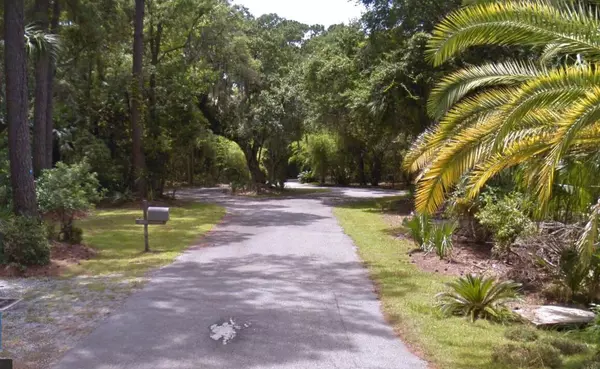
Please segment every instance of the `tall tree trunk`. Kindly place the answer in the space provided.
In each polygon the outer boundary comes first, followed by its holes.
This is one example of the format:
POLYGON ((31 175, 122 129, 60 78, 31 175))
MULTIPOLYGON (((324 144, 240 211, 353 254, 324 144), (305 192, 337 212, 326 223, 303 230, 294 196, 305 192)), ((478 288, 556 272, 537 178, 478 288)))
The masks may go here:
POLYGON ((358 156, 358 177, 360 184, 360 185, 365 186, 367 183, 365 168, 364 152, 361 148, 361 151, 358 156))
MULTIPOLYGON (((54 82, 56 67, 54 61, 49 60, 49 65, 47 86, 46 119, 46 127, 45 131, 46 137, 45 148, 46 146, 45 164, 45 168, 52 168, 54 162, 53 158, 54 140, 53 129, 54 131, 53 114, 53 104, 54 82)), ((54 34, 58 33, 60 14, 60 4, 59 0, 54 0, 53 4, 52 17, 50 23, 50 32, 54 34)))
POLYGON ((31 144, 27 119, 28 105, 26 74, 26 68, 27 64, 24 41, 24 5, 23 0, 4 0, 4 7, 5 69, 6 75, 6 96, 10 166, 14 211, 16 215, 37 216, 37 208, 31 154, 31 144))
POLYGON ((150 38, 151 60, 150 60, 152 67, 149 80, 149 112, 151 124, 152 136, 160 134, 158 127, 157 100, 156 93, 157 80, 156 82, 156 72, 159 62, 159 55, 161 47, 163 28, 162 22, 159 22, 155 32, 152 24, 150 28, 150 38))
MULTIPOLYGON (((33 162, 34 174, 36 177, 40 174, 41 170, 47 168, 47 162, 46 158, 47 152, 47 137, 46 133, 47 125, 46 121, 47 117, 46 111, 48 103, 48 87, 49 65, 49 57, 47 52, 41 51, 36 61, 35 68, 35 89, 33 139, 33 162)), ((48 28, 48 22, 49 0, 35 0, 34 17, 36 24, 42 31, 46 32, 48 28)))
POLYGON ((132 157, 135 185, 139 194, 144 197, 146 193, 145 166, 145 161, 142 142, 143 138, 142 115, 141 110, 143 82, 143 34, 144 8, 144 0, 135 0, 134 42, 133 43, 133 71, 131 113, 132 145, 132 157))
POLYGON ((376 187, 377 186, 378 186, 382 178, 382 159, 383 153, 381 153, 373 152, 373 157, 371 165, 371 185, 376 187))
POLYGON ((253 183, 255 186, 258 193, 266 181, 266 177, 265 174, 260 167, 260 161, 258 151, 260 150, 253 145, 245 145, 243 151, 245 155, 248 168, 250 172, 253 183))

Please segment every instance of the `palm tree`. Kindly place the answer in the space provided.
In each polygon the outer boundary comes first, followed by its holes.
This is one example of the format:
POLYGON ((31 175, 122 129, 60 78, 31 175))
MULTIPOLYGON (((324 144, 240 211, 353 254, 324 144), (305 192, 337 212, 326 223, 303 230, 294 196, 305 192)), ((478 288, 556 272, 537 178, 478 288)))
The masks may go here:
POLYGON ((520 1, 483 2, 457 10, 449 15, 437 26, 429 43, 430 58, 437 66, 473 46, 488 45, 538 47, 542 52, 538 61, 509 61, 468 67, 446 76, 433 91, 429 103, 430 114, 439 121, 435 126, 423 133, 413 145, 404 162, 404 169, 417 174, 416 210, 425 213, 435 212, 443 203, 446 195, 461 181, 466 182, 467 198, 474 198, 489 179, 508 168, 518 166, 524 169, 524 177, 543 207, 547 205, 552 193, 558 169, 570 158, 598 153, 600 140, 600 20, 597 11, 582 4, 551 0, 524 0, 520 1))

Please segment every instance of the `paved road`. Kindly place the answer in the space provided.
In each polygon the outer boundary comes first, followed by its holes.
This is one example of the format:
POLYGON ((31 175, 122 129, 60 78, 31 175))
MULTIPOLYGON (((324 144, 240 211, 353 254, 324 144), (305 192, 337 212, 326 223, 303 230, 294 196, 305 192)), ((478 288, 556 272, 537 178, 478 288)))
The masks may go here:
POLYGON ((313 369, 424 369, 426 365, 408 351, 384 320, 371 283, 357 256, 351 239, 344 234, 333 215, 329 201, 346 196, 368 197, 389 195, 389 192, 334 189, 332 193, 316 198, 260 200, 232 199, 215 190, 189 190, 182 194, 186 197, 223 203, 228 207, 228 214, 223 223, 197 246, 187 251, 173 264, 154 273, 149 284, 129 298, 121 310, 108 319, 62 359, 55 369, 217 369, 250 368, 313 369), (225 344, 222 336, 234 332, 235 336, 225 344))

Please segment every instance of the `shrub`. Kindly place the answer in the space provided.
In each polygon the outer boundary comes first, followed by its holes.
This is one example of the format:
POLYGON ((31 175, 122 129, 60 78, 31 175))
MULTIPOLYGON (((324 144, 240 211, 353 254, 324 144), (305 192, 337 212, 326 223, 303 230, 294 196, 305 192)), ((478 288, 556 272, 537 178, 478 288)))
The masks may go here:
POLYGON ((517 283, 510 281, 497 282, 493 279, 488 277, 467 275, 447 284, 453 291, 440 293, 436 296, 438 300, 441 311, 447 315, 456 315, 467 316, 472 322, 480 318, 489 319, 498 321, 505 320, 513 315, 511 311, 506 307, 506 303, 513 301, 518 300, 519 296, 518 291, 521 285, 517 283))
POLYGON ((314 182, 317 180, 311 171, 303 171, 297 177, 300 183, 309 183, 314 182))
POLYGON ((524 195, 514 192, 499 198, 492 192, 482 195, 482 201, 483 205, 475 216, 483 226, 487 228, 493 235, 495 243, 495 253, 499 256, 506 255, 510 249, 511 246, 519 236, 525 235, 531 233, 534 229, 534 225, 527 213, 531 207, 531 202, 524 195))
POLYGON ((60 222, 60 230, 59 234, 62 241, 74 242, 73 223, 76 216, 93 208, 93 203, 101 199, 102 194, 99 190, 99 184, 96 173, 91 173, 89 164, 84 161, 77 164, 69 165, 62 163, 57 163, 56 168, 43 171, 38 180, 36 188, 40 211, 44 214, 52 217, 60 222))
POLYGON ((528 326, 515 326, 507 329, 504 334, 505 338, 513 341, 522 342, 531 342, 535 341, 540 337, 536 329, 528 326))
POLYGON ((435 251, 437 256, 438 256, 442 259, 448 256, 452 253, 453 247, 453 241, 452 237, 457 227, 457 223, 453 222, 443 222, 443 223, 434 225, 431 232, 429 243, 431 248, 435 251))
MULTIPOLYGON (((592 310, 596 314, 595 317, 594 321, 592 323, 588 329, 587 327, 587 333, 589 333, 593 338, 595 340, 600 343, 600 305, 592 304, 592 310)), ((598 360, 600 363, 600 352, 598 355, 598 360)))
POLYGON ((547 272, 553 278, 553 282, 545 288, 544 293, 550 298, 561 301, 571 301, 575 299, 585 301, 595 294, 594 293, 597 283, 594 283, 598 260, 594 257, 589 264, 583 261, 586 260, 574 244, 569 244, 558 243, 546 248, 549 258, 539 258, 538 262, 547 272))
POLYGON ((581 369, 600 369, 600 361, 595 361, 591 360, 593 361, 585 361, 581 367, 581 369))
POLYGON ((543 342, 548 344, 559 350, 563 355, 575 355, 585 353, 589 351, 589 349, 587 345, 581 342, 576 341, 563 337, 548 337, 543 340, 543 342))
POLYGON ((417 244, 423 251, 429 251, 431 247, 430 242, 430 238, 432 230, 432 226, 431 221, 429 216, 425 214, 417 214, 419 215, 414 215, 411 219, 405 222, 405 225, 408 229, 413 239, 417 244))
POLYGON ((492 361, 512 368, 560 368, 562 364, 559 350, 547 344, 533 343, 516 344, 510 343, 494 347, 492 355, 492 361))
POLYGON ((15 263, 21 265, 44 265, 49 263, 50 259, 50 248, 45 227, 38 219, 29 217, 17 216, 3 223, 2 227, 4 255, 5 262, 10 263, 15 263))

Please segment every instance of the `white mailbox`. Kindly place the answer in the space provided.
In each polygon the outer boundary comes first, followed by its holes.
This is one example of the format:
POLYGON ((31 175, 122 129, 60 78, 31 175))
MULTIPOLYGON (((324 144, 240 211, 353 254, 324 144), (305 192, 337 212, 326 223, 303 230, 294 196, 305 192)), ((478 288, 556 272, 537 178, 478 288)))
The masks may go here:
POLYGON ((148 222, 153 223, 161 223, 165 224, 169 219, 169 208, 163 207, 149 207, 147 213, 147 218, 148 222))

